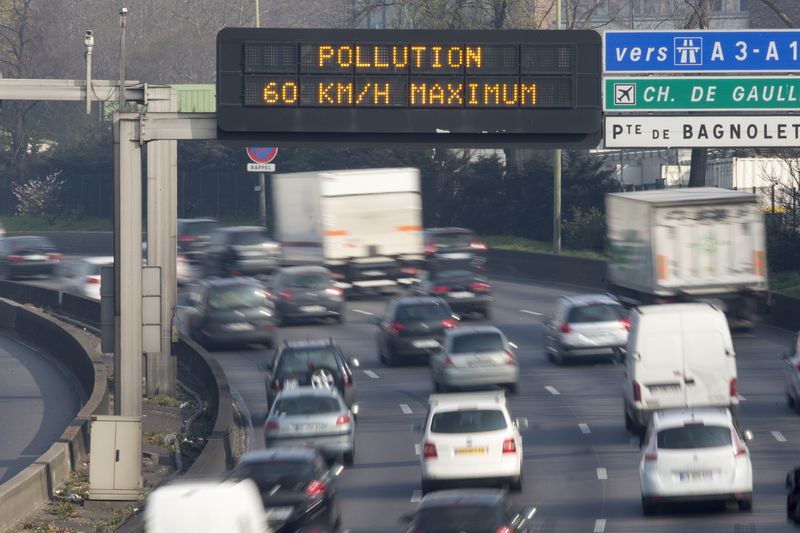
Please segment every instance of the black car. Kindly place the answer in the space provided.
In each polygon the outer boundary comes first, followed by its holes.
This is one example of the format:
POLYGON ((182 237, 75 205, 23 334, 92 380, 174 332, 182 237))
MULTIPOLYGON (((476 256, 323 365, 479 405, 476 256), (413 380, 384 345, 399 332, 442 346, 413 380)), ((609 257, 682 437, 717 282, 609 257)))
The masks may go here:
POLYGON ((279 324, 284 324, 291 320, 333 318, 339 323, 344 323, 344 299, 342 289, 336 286, 330 271, 326 268, 319 266, 297 266, 282 268, 274 273, 269 283, 270 291, 275 307, 279 324))
POLYGON ((178 255, 183 256, 192 263, 201 263, 204 259, 206 251, 211 240, 211 236, 217 225, 217 220, 210 218, 182 218, 177 220, 177 239, 178 255))
POLYGON ((381 361, 389 367, 398 363, 400 359, 417 356, 425 356, 440 348, 440 342, 446 329, 457 327, 458 319, 446 302, 439 297, 405 297, 392 300, 388 305, 384 316, 375 320, 379 328, 377 339, 378 354, 381 361))
POLYGON ((412 290, 417 294, 440 297, 447 302, 453 311, 460 314, 471 313, 479 313, 487 319, 491 317, 491 304, 493 300, 490 283, 487 278, 470 270, 435 270, 426 272, 421 276, 420 283, 412 290))
POLYGON ((271 239, 264 227, 254 226, 223 227, 216 229, 212 234, 205 256, 205 268, 207 274, 223 276, 228 275, 253 275, 268 274, 279 266, 281 255, 280 245, 271 239))
POLYGON ((420 502, 415 513, 403 516, 403 520, 410 523, 406 531, 410 533, 496 533, 500 532, 529 533, 533 531, 532 521, 537 509, 531 507, 522 508, 513 504, 509 499, 505 491, 493 489, 462 489, 433 492, 426 495, 420 502))
POLYGON ((57 251, 54 245, 48 238, 39 236, 17 236, 0 239, 0 277, 11 278, 25 276, 52 276, 62 260, 62 254, 57 251))
POLYGON ((246 452, 227 478, 235 480, 251 479, 257 486, 261 495, 270 528, 276 533, 294 533, 307 527, 309 531, 338 531, 341 521, 341 515, 336 484, 336 478, 341 469, 340 464, 329 468, 324 459, 312 448, 278 448, 246 452))
POLYGON ((786 481, 787 500, 786 507, 787 519, 796 523, 800 523, 800 499, 800 467, 796 467, 787 474, 786 481))
POLYGON ((265 382, 268 405, 271 406, 278 393, 285 388, 305 386, 336 388, 352 413, 357 414, 356 391, 351 366, 358 367, 358 359, 345 357, 341 349, 333 340, 324 340, 284 342, 279 348, 273 360, 271 369, 267 374, 265 382))
POLYGON ((191 337, 206 346, 260 344, 272 347, 276 328, 272 304, 267 295, 267 288, 258 279, 243 277, 204 280, 188 288, 185 298, 190 311, 184 314, 191 337))
POLYGON ((427 270, 442 269, 452 269, 463 268, 483 273, 487 272, 487 247, 472 230, 458 227, 442 227, 424 229, 424 253, 427 270))

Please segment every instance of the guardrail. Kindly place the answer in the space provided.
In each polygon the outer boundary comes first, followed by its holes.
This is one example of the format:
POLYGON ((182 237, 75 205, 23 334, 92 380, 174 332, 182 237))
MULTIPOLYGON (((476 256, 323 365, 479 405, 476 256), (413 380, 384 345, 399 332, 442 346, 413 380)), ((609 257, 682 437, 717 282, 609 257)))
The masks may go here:
MULTIPOLYGON (((86 394, 90 399, 58 442, 33 465, 10 480, 0 488, 0 531, 23 518, 27 512, 52 497, 53 493, 77 462, 85 459, 89 448, 89 421, 92 414, 108 412, 107 377, 101 361, 93 359, 88 363, 90 350, 43 312, 25 307, 20 304, 29 304, 96 328, 100 321, 100 302, 79 296, 39 287, 8 281, 0 281, 0 298, 7 298, 13 302, 0 300, 0 327, 17 328, 20 335, 31 335, 30 342, 38 344, 45 351, 63 356, 62 362, 74 371, 83 387, 91 386, 86 394), (96 372, 90 381, 89 369, 96 372), (103 391, 102 402, 98 397, 99 391, 103 391), (80 352, 75 343, 84 351, 80 352)), ((185 475, 189 476, 206 477, 220 474, 234 464, 233 442, 235 426, 232 397, 227 379, 219 364, 201 347, 189 338, 182 336, 173 348, 180 364, 184 365, 209 393, 209 404, 214 413, 213 428, 202 451, 185 475)), ((124 524, 124 531, 140 531, 143 526, 140 513, 124 524)))

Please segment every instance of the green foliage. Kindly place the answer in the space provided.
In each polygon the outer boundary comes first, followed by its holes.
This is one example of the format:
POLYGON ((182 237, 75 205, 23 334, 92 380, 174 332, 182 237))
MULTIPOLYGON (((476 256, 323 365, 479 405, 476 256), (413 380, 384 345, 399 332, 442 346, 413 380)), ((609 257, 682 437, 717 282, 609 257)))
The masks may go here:
POLYGON ((786 295, 800 298, 800 271, 795 270, 776 273, 772 273, 769 280, 770 290, 786 295))
MULTIPOLYGON (((486 236, 481 239, 491 248, 528 252, 551 253, 553 249, 551 241, 536 241, 520 237, 498 235, 500 236, 486 236)), ((564 247, 561 254, 594 259, 605 259, 604 255, 595 251, 564 247)))
POLYGON ((55 221, 51 226, 46 219, 40 217, 12 216, 8 217, 2 217, 2 222, 7 232, 46 231, 110 231, 112 228, 112 223, 110 219, 102 219, 88 218, 76 220, 77 219, 60 219, 55 221))
POLYGON ((606 248, 606 229, 604 213, 596 207, 591 207, 586 211, 574 206, 570 211, 568 218, 562 223, 562 240, 565 246, 576 249, 592 250, 596 252, 603 252, 606 248))
POLYGON ((157 405, 162 406, 176 407, 180 407, 183 402, 176 398, 165 395, 160 395, 160 394, 146 400, 157 405))
POLYGON ((55 513, 59 518, 64 519, 71 517, 75 511, 74 506, 71 502, 63 501, 58 504, 55 510, 55 513))

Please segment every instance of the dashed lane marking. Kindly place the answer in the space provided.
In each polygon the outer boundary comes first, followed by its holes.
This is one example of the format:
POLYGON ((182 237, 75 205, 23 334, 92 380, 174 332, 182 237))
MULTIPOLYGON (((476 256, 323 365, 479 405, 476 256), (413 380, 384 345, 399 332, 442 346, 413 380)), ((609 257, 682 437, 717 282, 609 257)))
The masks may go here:
POLYGON ((417 442, 414 446, 415 451, 415 455, 418 456, 420 455, 420 444, 418 443, 417 442))
POLYGON ((787 440, 785 436, 779 431, 771 431, 772 436, 774 437, 776 441, 781 442, 786 442, 787 440))
POLYGON ((746 398, 740 394, 737 394, 736 397, 739 401, 746 401, 746 398))
POLYGON ((371 378, 374 379, 379 379, 379 375, 374 372, 375 371, 369 370, 364 370, 364 374, 365 374, 371 378))
POLYGON ((416 503, 420 502, 422 498, 422 494, 420 490, 414 490, 412 494, 410 501, 412 503, 416 503))
POLYGON ((523 313, 535 316, 543 316, 543 313, 538 312, 530 310, 525 309, 521 309, 520 312, 523 313))
POLYGON ((597 519, 595 522, 593 533, 604 533, 606 525, 606 519, 597 519))
POLYGON ((589 428, 588 424, 584 423, 579 423, 578 426, 582 434, 590 434, 591 432, 590 428, 589 428))
POLYGON ((608 476, 606 468, 597 468, 596 471, 598 480, 607 480, 608 476))
POLYGON ((552 395, 560 395, 560 392, 554 387, 548 385, 548 386, 543 387, 552 395))
POLYGON ((408 404, 399 404, 399 406, 401 410, 404 414, 412 414, 412 410, 408 404))
POLYGON ((361 314, 371 316, 375 314, 371 312, 358 309, 353 309, 353 312, 361 314))

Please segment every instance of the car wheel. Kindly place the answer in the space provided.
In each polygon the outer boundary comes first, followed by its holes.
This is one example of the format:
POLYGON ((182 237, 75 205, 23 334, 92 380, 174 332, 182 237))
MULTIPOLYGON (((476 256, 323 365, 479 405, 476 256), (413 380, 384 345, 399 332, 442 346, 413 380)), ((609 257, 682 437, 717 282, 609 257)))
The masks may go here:
POLYGON ((738 509, 743 512, 752 512, 753 507, 752 492, 742 499, 737 500, 738 509))
POLYGON ((565 362, 563 355, 560 349, 556 348, 554 352, 551 352, 551 358, 552 362, 558 366, 563 366, 565 362))
POLYGON ((387 345, 385 348, 385 362, 386 366, 391 367, 397 366, 398 362, 397 358, 391 346, 387 345))
POLYGON ((642 497, 642 511, 645 516, 652 516, 656 514, 657 509, 657 505, 649 498, 642 497))
POLYGON ((787 393, 786 396, 787 406, 791 409, 795 411, 797 410, 797 408, 795 400, 791 395, 792 394, 787 393))
POLYGON ((343 463, 346 465, 350 465, 354 464, 355 454, 355 449, 353 448, 352 450, 343 454, 343 463))
POLYGON ((423 479, 421 481, 421 491, 423 496, 431 492, 434 492, 437 488, 435 482, 423 479))
POLYGON ((511 478, 510 483, 510 490, 513 492, 521 492, 523 487, 523 476, 521 473, 520 476, 515 477, 511 478))
POLYGON ((339 324, 344 324, 346 321, 345 314, 343 309, 341 309, 336 317, 336 322, 339 324))
POLYGON ((509 394, 516 395, 518 391, 518 383, 514 382, 516 383, 510 383, 506 385, 506 388, 509 393, 509 394))
POLYGON ((493 319, 492 318, 492 312, 491 308, 487 307, 487 308, 483 310, 481 314, 483 315, 484 319, 489 320, 493 319))
POLYGON ((624 410, 625 426, 626 430, 630 432, 636 433, 637 431, 637 426, 635 422, 632 418, 628 413, 627 410, 624 410))
POLYGON ((620 365, 625 364, 625 355, 623 351, 619 348, 615 348, 614 352, 614 356, 613 358, 617 363, 622 364, 620 365))

